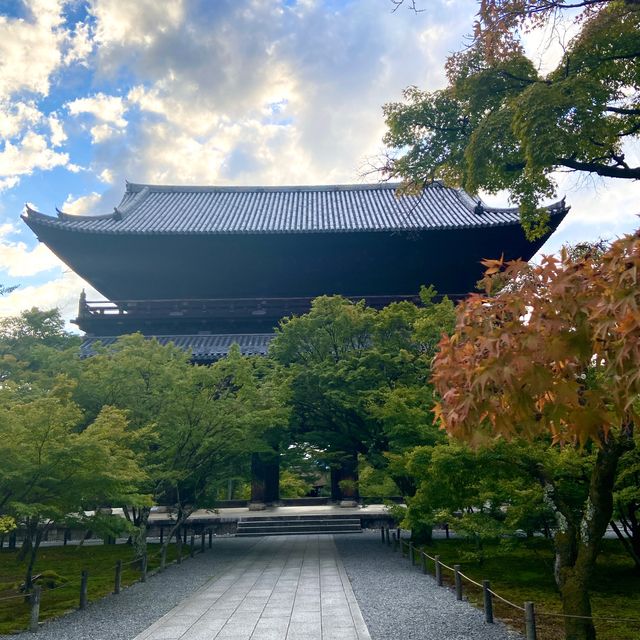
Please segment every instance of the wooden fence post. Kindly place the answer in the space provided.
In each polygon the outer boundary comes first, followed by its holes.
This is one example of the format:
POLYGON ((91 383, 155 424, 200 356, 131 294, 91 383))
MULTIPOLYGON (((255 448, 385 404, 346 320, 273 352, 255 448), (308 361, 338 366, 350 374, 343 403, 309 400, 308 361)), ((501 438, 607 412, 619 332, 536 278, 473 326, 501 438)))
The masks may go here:
POLYGON ((438 586, 442 586, 443 582, 442 577, 442 570, 440 562, 440 556, 436 554, 435 559, 435 574, 436 582, 438 586))
POLYGON ((146 582, 147 576, 147 563, 148 561, 147 554, 145 551, 141 557, 141 572, 140 581, 142 582, 146 582))
POLYGON ((534 603, 530 601, 524 602, 525 616, 525 620, 526 640, 537 640, 534 603))
POLYGON ((485 623, 494 623, 493 614, 493 610, 492 595, 490 591, 490 580, 482 580, 483 590, 483 597, 484 605, 485 623))
POLYGON ((180 534, 180 532, 177 532, 176 542, 177 548, 177 563, 180 564, 182 563, 182 538, 180 534))
POLYGON ((391 545, 390 530, 388 526, 385 529, 385 535, 387 547, 391 545))
POLYGON ((384 533, 384 529, 382 526, 380 529, 381 539, 381 541, 384 545, 385 539, 384 533))
POLYGON ((119 594, 121 590, 122 563, 122 560, 118 560, 116 563, 115 568, 114 590, 114 594, 119 594))
POLYGON ((392 531, 393 545, 393 550, 394 552, 397 551, 398 545, 398 541, 397 536, 395 530, 393 533, 392 531))
POLYGON ((30 595, 30 616, 29 631, 36 633, 38 629, 39 616, 41 597, 41 587, 37 584, 30 595))
POLYGON ((85 609, 87 605, 88 601, 88 572, 86 569, 81 571, 81 581, 80 590, 79 609, 85 609))
POLYGON ((160 573, 164 571, 166 567, 167 546, 163 545, 161 549, 160 569, 160 573))
POLYGON ((415 563, 415 558, 414 547, 412 542, 408 542, 408 554, 411 565, 413 567, 415 563))
POLYGON ((200 549, 201 553, 204 553, 205 551, 205 532, 203 527, 201 534, 201 542, 200 549))
POLYGON ((424 551, 422 554, 422 570, 424 574, 428 574, 428 560, 427 555, 424 551))
POLYGON ((160 544, 162 545, 164 541, 164 528, 161 524, 160 526, 160 544))
POLYGON ((195 545, 194 547, 195 542, 195 538, 194 534, 191 534, 190 541, 190 557, 193 558, 195 553, 195 545))
POLYGON ((213 533, 212 529, 209 529, 208 536, 208 545, 209 549, 212 549, 212 543, 213 533))
POLYGON ((454 568, 455 584, 456 596, 456 600, 461 601, 462 599, 462 578, 460 574, 460 565, 455 563, 454 568))

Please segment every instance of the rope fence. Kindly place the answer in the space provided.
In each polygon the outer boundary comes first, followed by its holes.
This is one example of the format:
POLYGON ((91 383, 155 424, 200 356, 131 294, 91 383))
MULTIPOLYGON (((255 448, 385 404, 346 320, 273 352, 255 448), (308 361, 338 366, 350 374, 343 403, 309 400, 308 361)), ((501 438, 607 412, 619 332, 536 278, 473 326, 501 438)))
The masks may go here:
MULTIPOLYGON (((54 587, 46 588, 37 583, 30 592, 10 596, 0 597, 0 602, 19 599, 29 603, 29 618, 28 631, 37 632, 40 620, 40 611, 43 595, 66 588, 78 588, 77 582, 69 581, 54 587)), ((169 547, 162 547, 159 551, 149 556, 145 553, 128 561, 118 560, 113 567, 114 575, 114 587, 112 594, 116 595, 121 593, 123 569, 136 564, 140 565, 140 575, 134 582, 145 582, 148 575, 148 560, 160 558, 160 565, 154 572, 162 572, 166 567, 166 552, 169 547)), ((200 543, 197 548, 195 542, 195 534, 191 534, 189 546, 189 557, 193 558, 198 553, 204 553, 206 549, 206 536, 208 532, 208 549, 212 549, 213 530, 209 529, 207 533, 203 528, 200 534, 200 543)), ((89 571, 83 568, 80 578, 78 609, 85 609, 88 603, 89 571)), ((177 550, 177 557, 171 562, 181 563, 183 559, 182 550, 184 544, 183 539, 183 533, 178 530, 175 534, 177 550)))
POLYGON ((463 580, 482 590, 485 619, 486 623, 494 623, 493 608, 493 598, 499 601, 523 614, 526 640, 537 640, 538 634, 536 624, 537 619, 545 617, 550 618, 566 618, 619 623, 628 623, 640 625, 640 618, 619 618, 604 616, 590 616, 574 615, 548 611, 537 611, 532 601, 527 601, 521 606, 509 600, 491 589, 489 580, 476 581, 462 572, 458 563, 451 567, 440 560, 438 555, 433 556, 417 548, 412 542, 401 538, 400 529, 393 531, 388 527, 382 527, 381 532, 382 543, 393 548, 394 553, 399 549, 403 558, 407 557, 413 566, 421 564, 423 573, 428 575, 428 564, 429 560, 434 566, 434 575, 437 586, 443 586, 442 569, 449 571, 453 574, 457 601, 463 599, 463 580))

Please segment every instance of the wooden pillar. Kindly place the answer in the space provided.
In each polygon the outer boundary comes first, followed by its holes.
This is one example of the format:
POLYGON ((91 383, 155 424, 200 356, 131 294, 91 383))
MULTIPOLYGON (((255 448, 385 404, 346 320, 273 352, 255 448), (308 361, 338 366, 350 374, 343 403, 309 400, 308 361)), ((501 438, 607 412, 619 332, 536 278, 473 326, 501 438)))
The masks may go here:
POLYGON ((332 500, 336 502, 340 502, 341 506, 355 506, 358 502, 359 498, 358 479, 358 465, 357 452, 344 455, 340 460, 340 465, 331 467, 331 488, 332 500))
POLYGON ((249 507, 252 510, 257 510, 264 509, 266 505, 273 504, 279 500, 279 454, 275 452, 270 453, 256 453, 252 454, 251 463, 251 499, 249 507))

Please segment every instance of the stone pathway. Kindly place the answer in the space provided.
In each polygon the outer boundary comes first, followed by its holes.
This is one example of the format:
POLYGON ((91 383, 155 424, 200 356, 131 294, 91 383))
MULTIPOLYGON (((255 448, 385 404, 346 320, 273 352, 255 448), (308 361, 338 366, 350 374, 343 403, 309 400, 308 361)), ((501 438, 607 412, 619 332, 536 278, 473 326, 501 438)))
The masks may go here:
POLYGON ((225 572, 214 578, 135 638, 135 640, 322 640, 369 640, 370 636, 357 603, 332 536, 303 535, 263 538, 225 572))

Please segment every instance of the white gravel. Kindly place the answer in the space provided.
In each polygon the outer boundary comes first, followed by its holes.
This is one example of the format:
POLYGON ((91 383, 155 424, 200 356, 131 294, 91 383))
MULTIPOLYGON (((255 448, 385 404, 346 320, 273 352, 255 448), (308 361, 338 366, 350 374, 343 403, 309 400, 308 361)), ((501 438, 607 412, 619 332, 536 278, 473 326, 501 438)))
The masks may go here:
POLYGON ((352 535, 335 536, 335 541, 360 608, 373 640, 407 639, 434 640, 514 640, 522 638, 520 634, 500 623, 485 624, 483 612, 465 601, 459 602, 451 589, 437 586, 433 577, 424 575, 417 566, 412 568, 408 560, 381 543, 379 531, 352 535))

